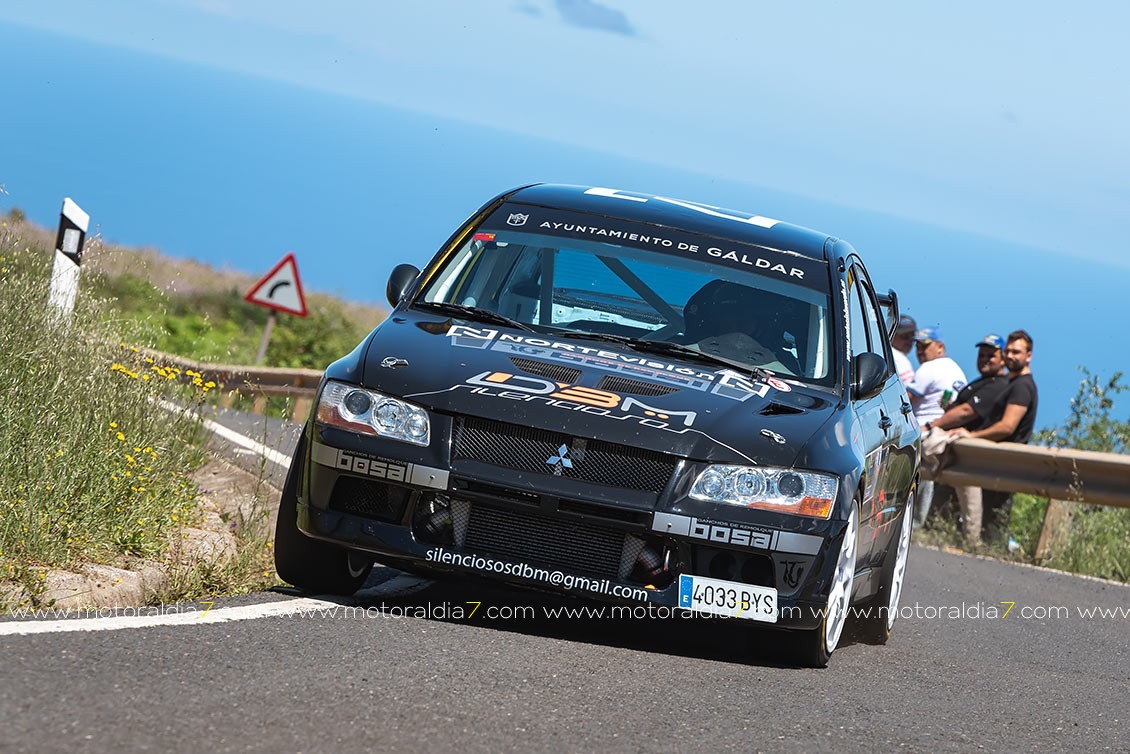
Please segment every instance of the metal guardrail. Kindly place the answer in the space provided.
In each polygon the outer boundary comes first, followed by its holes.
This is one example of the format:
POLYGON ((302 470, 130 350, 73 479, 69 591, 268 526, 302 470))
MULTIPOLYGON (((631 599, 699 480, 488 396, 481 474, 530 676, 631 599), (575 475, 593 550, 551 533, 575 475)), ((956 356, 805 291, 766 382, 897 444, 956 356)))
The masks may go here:
POLYGON ((191 370, 202 374, 222 387, 221 405, 227 407, 233 403, 236 393, 254 396, 253 411, 260 414, 265 411, 267 397, 285 397, 293 399, 289 417, 295 421, 304 421, 310 409, 323 374, 321 370, 204 363, 162 352, 146 351, 147 355, 164 365, 174 366, 184 371, 191 370))
POLYGON ((1009 492, 1022 492, 1060 500, 1130 508, 1130 456, 1070 449, 1050 448, 1010 443, 998 443, 968 438, 955 441, 948 448, 949 461, 937 476, 937 481, 952 485, 967 485, 1009 492))
MULTIPOLYGON (((965 485, 1009 492, 1029 493, 1050 499, 1036 553, 1037 560, 1048 557, 1069 525, 1078 502, 1130 508, 1130 456, 1116 454, 995 442, 965 438, 949 444, 944 468, 936 476, 936 481, 955 486, 965 485)), ((284 396, 294 399, 291 420, 303 421, 308 414, 322 376, 319 370, 212 364, 201 363, 170 354, 151 352, 152 358, 185 370, 194 370, 221 384, 225 393, 224 403, 231 405, 233 392, 255 395, 254 410, 262 414, 269 396, 284 396)))

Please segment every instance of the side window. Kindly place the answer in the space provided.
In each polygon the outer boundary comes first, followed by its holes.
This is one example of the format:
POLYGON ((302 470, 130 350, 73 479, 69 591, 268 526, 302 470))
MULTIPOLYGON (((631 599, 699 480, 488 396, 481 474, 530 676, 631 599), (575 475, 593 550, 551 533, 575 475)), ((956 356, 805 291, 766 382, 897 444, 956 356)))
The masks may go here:
POLYGON ((869 340, 867 323, 861 303, 859 293, 861 288, 860 281, 854 266, 848 271, 848 298, 850 322, 849 327, 851 354, 853 358, 869 350, 869 340))
MULTIPOLYGON (((866 332, 867 342, 866 349, 884 358, 890 368, 892 361, 882 317, 875 297, 865 271, 857 264, 852 267, 856 284, 855 291, 859 299, 858 303, 866 332)), ((855 336, 853 331, 853 355, 863 351, 863 346, 856 347, 854 340, 855 336)))

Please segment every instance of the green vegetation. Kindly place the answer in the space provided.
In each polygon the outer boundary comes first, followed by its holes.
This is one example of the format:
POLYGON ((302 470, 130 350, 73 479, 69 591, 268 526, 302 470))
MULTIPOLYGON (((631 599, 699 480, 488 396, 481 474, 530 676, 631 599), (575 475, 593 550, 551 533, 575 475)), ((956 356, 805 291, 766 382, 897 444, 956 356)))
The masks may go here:
MULTIPOLYGON (((200 523, 200 496, 192 475, 204 462, 202 433, 192 408, 221 392, 206 374, 184 373, 145 355, 148 348, 206 362, 250 365, 255 359, 268 311, 241 298, 254 279, 190 262, 176 262, 152 252, 104 246, 97 237, 88 238, 76 310, 66 327, 54 323, 46 305, 52 259, 52 236, 12 209, 0 229, 0 383, 5 399, 0 406, 0 586, 15 584, 25 590, 34 606, 41 606, 47 569, 72 569, 91 562, 127 567, 140 559, 162 562, 170 579, 159 599, 182 599, 261 588, 274 583, 264 490, 256 494, 257 508, 224 518, 240 544, 235 558, 213 562, 179 562, 177 553, 182 527, 200 523), (159 400, 182 407, 174 411, 158 408, 159 400)), ((266 355, 266 365, 320 369, 355 347, 384 312, 316 294, 307 296, 308 318, 280 315, 266 355)), ((285 399, 273 399, 267 408, 285 414, 285 399)))
MULTIPOLYGON (((1061 545, 1041 564, 1056 569, 1122 581, 1130 581, 1130 509, 1079 504, 1061 545)), ((1130 389, 1123 384, 1121 372, 1105 380, 1080 367, 1083 376, 1076 395, 1071 402, 1071 414, 1062 427, 1045 429, 1037 434, 1033 444, 1102 452, 1126 453, 1130 447, 1130 422, 1115 419, 1115 398, 1130 389)), ((1038 562, 1035 555, 1049 499, 1026 494, 1015 494, 1008 529, 1018 547, 1010 551, 1002 542, 989 549, 993 556, 1026 562, 1038 562)), ((955 513, 951 511, 938 516, 932 516, 929 527, 914 534, 917 542, 947 547, 960 547, 961 536, 955 522, 955 513)))
MULTIPOLYGON (((1046 565, 1059 569, 1130 582, 1130 509, 1087 505, 1079 507, 1072 520, 1070 532, 1062 548, 1053 554, 1046 565)), ((1041 432, 1037 438, 1038 443, 1055 447, 1065 447, 1102 452, 1127 453, 1130 448, 1130 420, 1120 421, 1114 415, 1115 397, 1130 389, 1122 383, 1123 374, 1117 373, 1105 381, 1081 366, 1083 376, 1076 395, 1071 402, 1071 414, 1063 427, 1041 432)), ((1046 501, 1036 501, 1033 505, 1041 504, 1046 509, 1046 501)))
MULTIPOLYGON (((133 323, 145 344, 157 350, 206 362, 236 364, 253 364, 269 312, 264 308, 244 301, 242 291, 228 278, 220 275, 189 291, 169 293, 157 288, 146 275, 133 271, 105 271, 97 269, 85 282, 89 294, 106 301, 116 315, 133 323)), ((366 322, 359 320, 341 301, 324 296, 308 296, 308 316, 304 318, 282 313, 272 334, 265 359, 267 365, 281 367, 323 369, 331 362, 352 350, 378 321, 373 311, 366 322)))
POLYGON ((198 423, 189 410, 162 410, 156 403, 167 398, 189 407, 206 393, 205 382, 186 383, 163 365, 146 361, 132 348, 120 345, 123 330, 107 318, 105 308, 89 297, 81 297, 70 323, 56 322, 46 305, 52 256, 28 246, 5 224, 0 230, 0 392, 5 398, 0 404, 0 581, 19 583, 34 597, 42 592, 46 569, 90 561, 116 565, 137 558, 161 560, 168 552, 172 536, 186 523, 198 518, 197 490, 189 474, 200 462, 198 423))

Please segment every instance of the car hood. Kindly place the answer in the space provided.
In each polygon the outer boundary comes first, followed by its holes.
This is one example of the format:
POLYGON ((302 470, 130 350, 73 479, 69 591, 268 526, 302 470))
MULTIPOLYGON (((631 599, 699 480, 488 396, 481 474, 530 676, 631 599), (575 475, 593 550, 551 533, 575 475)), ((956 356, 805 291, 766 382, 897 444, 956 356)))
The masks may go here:
POLYGON ((373 333, 367 348, 354 353, 364 363, 338 366, 371 389, 395 395, 440 413, 478 417, 557 432, 580 438, 600 439, 709 462, 792 466, 801 450, 830 416, 835 405, 830 394, 777 379, 754 380, 705 362, 636 351, 615 343, 562 338, 423 312, 398 310, 373 333))

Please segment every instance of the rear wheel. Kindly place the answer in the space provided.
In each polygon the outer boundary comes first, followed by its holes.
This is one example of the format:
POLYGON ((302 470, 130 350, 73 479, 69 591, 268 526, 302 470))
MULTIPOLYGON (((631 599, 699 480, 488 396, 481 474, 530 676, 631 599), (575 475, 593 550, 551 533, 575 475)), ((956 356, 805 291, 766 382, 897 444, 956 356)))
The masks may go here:
POLYGON ((790 638, 793 657, 798 664, 809 667, 825 667, 840 640, 848 615, 855 574, 859 516, 858 506, 853 505, 838 554, 832 581, 820 626, 816 629, 794 632, 790 638))
POLYGON ((884 560, 885 569, 877 593, 858 609, 854 627, 855 631, 863 641, 874 644, 886 644, 897 616, 900 598, 904 581, 913 525, 914 493, 912 492, 909 503, 903 512, 899 531, 888 547, 884 560))
POLYGON ((282 493, 275 533, 274 552, 276 571, 282 580, 308 592, 342 595, 351 595, 363 585, 373 567, 371 559, 335 545, 308 537, 297 528, 297 488, 298 474, 305 451, 304 437, 295 452, 282 493))

